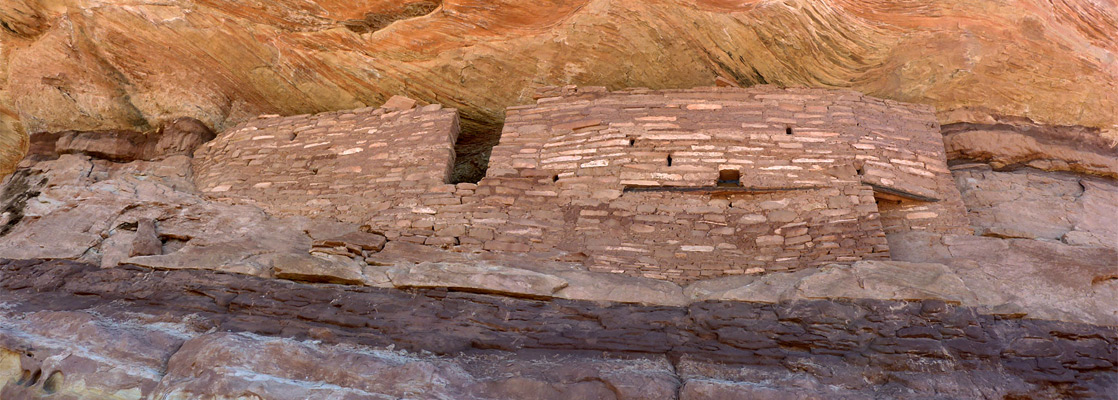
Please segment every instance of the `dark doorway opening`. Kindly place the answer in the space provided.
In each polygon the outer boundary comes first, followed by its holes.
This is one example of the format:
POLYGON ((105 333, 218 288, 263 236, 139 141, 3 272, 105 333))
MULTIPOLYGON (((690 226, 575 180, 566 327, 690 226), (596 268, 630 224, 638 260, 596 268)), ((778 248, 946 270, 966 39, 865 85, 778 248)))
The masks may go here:
POLYGON ((454 147, 455 155, 454 164, 450 173, 449 183, 477 183, 486 175, 492 150, 499 142, 503 126, 499 123, 488 123, 462 118, 461 123, 461 129, 454 147))

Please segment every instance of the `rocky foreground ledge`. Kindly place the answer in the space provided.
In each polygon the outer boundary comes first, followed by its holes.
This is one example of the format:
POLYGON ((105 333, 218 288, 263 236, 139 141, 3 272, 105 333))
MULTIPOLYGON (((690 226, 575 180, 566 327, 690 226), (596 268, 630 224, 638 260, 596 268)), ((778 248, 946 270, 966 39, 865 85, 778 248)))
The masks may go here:
POLYGON ((782 398, 1105 398, 1118 392, 1118 327, 997 316, 938 300, 909 301, 854 299, 780 301, 776 303, 705 301, 683 306, 657 306, 558 299, 530 299, 439 289, 404 290, 350 285, 301 283, 201 270, 162 271, 126 266, 109 269, 70 261, 0 260, 0 349, 0 380, 9 383, 0 390, 1 398, 198 398, 317 398, 382 399, 421 395, 427 398, 782 398))

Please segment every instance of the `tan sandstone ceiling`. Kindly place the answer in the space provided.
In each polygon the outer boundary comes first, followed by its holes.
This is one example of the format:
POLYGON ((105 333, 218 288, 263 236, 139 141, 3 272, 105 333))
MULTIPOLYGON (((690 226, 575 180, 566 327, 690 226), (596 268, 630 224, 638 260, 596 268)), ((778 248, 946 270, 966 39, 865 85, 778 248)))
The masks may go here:
POLYGON ((469 122, 479 127, 498 122, 504 107, 529 101, 534 86, 568 84, 670 88, 710 85, 717 75, 746 84, 767 83, 792 86, 848 87, 881 97, 936 105, 942 122, 980 122, 990 114, 1025 116, 1041 123, 1098 127, 1108 136, 1118 129, 1118 5, 1112 0, 567 0, 514 1, 510 0, 245 0, 4 0, 0 5, 0 173, 8 171, 26 147, 25 133, 78 129, 148 129, 177 116, 193 116, 219 129, 261 113, 293 114, 376 105, 394 93, 460 108, 469 122))

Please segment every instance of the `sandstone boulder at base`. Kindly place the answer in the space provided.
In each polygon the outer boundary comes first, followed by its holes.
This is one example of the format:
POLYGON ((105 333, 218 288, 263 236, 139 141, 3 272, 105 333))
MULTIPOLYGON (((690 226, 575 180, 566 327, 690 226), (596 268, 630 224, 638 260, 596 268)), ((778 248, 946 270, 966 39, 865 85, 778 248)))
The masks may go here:
POLYGON ((606 301, 611 302, 649 304, 654 305, 682 306, 690 303, 690 299, 684 296, 683 289, 678 285, 671 282, 656 279, 625 276, 616 274, 575 270, 550 272, 556 276, 567 281, 568 285, 557 292, 556 297, 575 300, 606 301))
POLYGON ((378 286, 386 284, 388 280, 384 273, 371 268, 362 261, 357 261, 349 257, 330 254, 312 253, 309 255, 282 254, 276 256, 272 261, 272 270, 276 278, 305 282, 350 284, 361 285, 378 286), (366 269, 374 272, 373 277, 365 276, 366 269))
POLYGON ((774 302, 794 299, 829 298, 918 299, 936 299, 963 304, 977 304, 977 298, 949 266, 941 264, 886 261, 862 261, 849 265, 830 265, 816 269, 807 269, 790 273, 775 273, 756 276, 731 277, 700 282, 687 286, 686 293, 696 301, 723 300, 774 302))
POLYGON ((796 286, 797 298, 860 298, 909 300, 926 299, 937 299, 962 304, 977 304, 977 296, 966 285, 960 277, 948 265, 929 263, 912 263, 892 261, 861 261, 849 266, 841 265, 833 265, 803 279, 796 286))
POLYGON ((140 256, 158 255, 162 254, 162 248, 163 244, 157 235, 156 231, 155 222, 149 218, 142 218, 137 221, 136 233, 132 241, 131 251, 129 253, 129 257, 140 256))
POLYGON ((746 275, 712 279, 696 282, 687 286, 684 291, 685 295, 693 301, 724 300, 736 301, 775 302, 792 299, 796 293, 795 285, 803 279, 819 272, 819 268, 808 268, 788 273, 783 272, 755 275, 746 275))
POLYGON ((1118 279, 1114 279, 1118 253, 1114 248, 1073 246, 1053 241, 950 235, 944 236, 909 233, 890 236, 890 243, 908 243, 893 249, 893 259, 924 263, 931 262, 947 264, 977 298, 977 304, 995 312, 1011 315, 1026 315, 1030 318, 1051 319, 1118 326, 1118 279))
POLYGON ((312 249, 335 249, 344 250, 346 254, 351 254, 355 256, 365 257, 372 253, 378 252, 383 249, 387 241, 385 237, 379 234, 361 231, 353 231, 344 234, 314 241, 312 249))
POLYGON ((1064 173, 1055 173, 1026 168, 1013 171, 994 171, 986 164, 968 164, 954 167, 953 172, 958 187, 967 206, 969 219, 977 234, 994 237, 1057 240, 1073 245, 1110 247, 1118 249, 1118 183, 1112 180, 1064 173))
POLYGON ((481 263, 464 264, 455 263, 424 262, 414 265, 398 266, 387 269, 388 276, 395 287, 439 287, 493 293, 499 293, 517 296, 544 297, 553 297, 559 290, 568 286, 568 282, 558 277, 527 270, 481 263))

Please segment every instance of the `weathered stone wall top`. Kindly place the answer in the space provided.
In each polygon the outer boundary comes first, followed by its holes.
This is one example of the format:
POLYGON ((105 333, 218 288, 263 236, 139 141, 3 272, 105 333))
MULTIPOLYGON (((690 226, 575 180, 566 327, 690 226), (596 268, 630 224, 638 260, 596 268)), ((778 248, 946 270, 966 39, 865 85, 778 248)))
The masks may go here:
POLYGON ((432 105, 398 112, 383 108, 367 108, 349 111, 287 117, 267 116, 249 121, 221 134, 217 139, 201 147, 196 153, 195 179, 200 191, 216 194, 229 193, 266 201, 290 212, 337 210, 331 206, 337 199, 351 195, 360 195, 373 202, 411 193, 416 194, 446 183, 454 160, 453 146, 458 134, 458 115, 456 110, 432 105))

